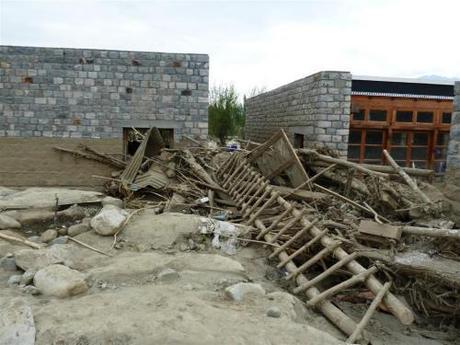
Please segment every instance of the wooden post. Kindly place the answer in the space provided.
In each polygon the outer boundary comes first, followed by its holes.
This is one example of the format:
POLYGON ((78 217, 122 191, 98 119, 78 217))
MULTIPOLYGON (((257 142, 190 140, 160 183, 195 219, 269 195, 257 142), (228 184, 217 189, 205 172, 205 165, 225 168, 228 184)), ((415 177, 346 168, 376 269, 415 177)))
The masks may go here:
POLYGON ((391 286, 391 282, 386 282, 383 287, 379 292, 370 305, 362 319, 358 324, 356 328, 345 342, 350 344, 354 343, 368 323, 370 319, 381 302, 386 293, 388 292, 391 286))
POLYGON ((415 182, 410 177, 393 159, 388 152, 384 148, 383 152, 386 158, 390 164, 394 169, 405 181, 414 192, 419 195, 419 196, 425 203, 432 204, 432 201, 420 190, 415 182))

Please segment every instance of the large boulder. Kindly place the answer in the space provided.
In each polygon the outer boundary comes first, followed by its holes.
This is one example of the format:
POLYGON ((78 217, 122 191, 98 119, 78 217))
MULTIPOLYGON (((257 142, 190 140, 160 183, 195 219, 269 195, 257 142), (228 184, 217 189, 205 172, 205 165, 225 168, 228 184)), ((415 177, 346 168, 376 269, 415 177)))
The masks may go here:
POLYGON ((96 216, 92 218, 91 223, 91 227, 99 234, 105 236, 109 236, 115 234, 121 227, 124 223, 128 215, 128 212, 115 206, 111 205, 105 205, 101 210, 96 216))
POLYGON ((15 299, 8 301, 5 299, 0 301, 1 306, 0 311, 0 344, 17 345, 35 345, 35 336, 36 332, 35 327, 34 320, 31 308, 21 299, 15 299))
POLYGON ((77 295, 86 292, 88 288, 83 274, 75 270, 73 270, 63 265, 55 264, 46 267, 38 271, 33 278, 34 284, 40 291, 44 295, 54 296, 62 298, 77 295))
POLYGON ((18 221, 11 217, 7 215, 3 214, 0 213, 0 230, 7 229, 17 229, 21 228, 21 224, 18 221))

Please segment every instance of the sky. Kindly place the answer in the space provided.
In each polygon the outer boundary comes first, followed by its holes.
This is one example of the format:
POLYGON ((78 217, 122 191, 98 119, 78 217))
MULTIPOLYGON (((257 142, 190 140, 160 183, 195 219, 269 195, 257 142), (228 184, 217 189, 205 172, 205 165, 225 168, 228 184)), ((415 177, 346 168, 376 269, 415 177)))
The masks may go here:
POLYGON ((196 53, 205 53, 210 55, 210 86, 233 84, 241 94, 250 94, 252 89, 271 89, 322 70, 338 70, 349 71, 356 75, 366 75, 390 77, 416 77, 434 75, 460 80, 460 0, 421 0, 379 1, 375 0, 295 1, 153 1, 61 0, 45 1, 0 0, 0 45, 10 45, 131 50, 196 53))

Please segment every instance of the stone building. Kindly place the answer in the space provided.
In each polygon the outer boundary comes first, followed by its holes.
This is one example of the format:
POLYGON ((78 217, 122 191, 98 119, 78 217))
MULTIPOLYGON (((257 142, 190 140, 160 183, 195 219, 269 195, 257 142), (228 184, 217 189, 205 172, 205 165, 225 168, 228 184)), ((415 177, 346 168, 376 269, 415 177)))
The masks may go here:
POLYGON ((133 127, 142 130, 154 126, 158 127, 171 146, 185 135, 207 138, 208 118, 208 90, 209 56, 204 54, 192 54, 80 49, 0 46, 0 185, 67 185, 71 184, 90 185, 98 182, 91 178, 91 174, 103 174, 105 167, 67 157, 54 151, 53 146, 74 147, 80 143, 85 143, 104 152, 116 154, 126 154, 128 133, 133 127))
MULTIPOLYGON (((387 149, 400 165, 432 169, 439 173, 445 173, 447 166, 460 167, 460 114, 454 112, 454 82, 435 82, 427 80, 409 79, 396 79, 352 76, 349 72, 323 71, 246 100, 247 117, 246 122, 246 134, 249 140, 263 141, 280 128, 286 129, 296 147, 323 145, 335 150, 342 156, 356 162, 374 164, 384 164, 383 149, 387 149)), ((459 87, 457 83, 456 91, 458 108, 459 87)))

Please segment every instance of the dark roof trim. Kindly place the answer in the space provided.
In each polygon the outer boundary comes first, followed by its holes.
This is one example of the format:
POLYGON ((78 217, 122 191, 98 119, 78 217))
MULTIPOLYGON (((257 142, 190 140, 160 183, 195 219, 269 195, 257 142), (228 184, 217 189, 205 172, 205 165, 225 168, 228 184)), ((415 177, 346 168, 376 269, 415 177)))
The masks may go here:
POLYGON ((452 100, 455 98, 452 96, 447 96, 425 95, 408 94, 390 93, 370 92, 356 91, 352 91, 351 95, 367 96, 388 97, 412 98, 425 99, 447 100, 452 100))
POLYGON ((454 97, 454 85, 438 84, 434 84, 398 82, 367 80, 360 80, 352 79, 352 93, 359 92, 363 93, 364 92, 378 94, 391 94, 406 95, 406 97, 414 97, 414 95, 423 96, 433 96, 454 97))

